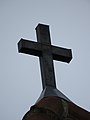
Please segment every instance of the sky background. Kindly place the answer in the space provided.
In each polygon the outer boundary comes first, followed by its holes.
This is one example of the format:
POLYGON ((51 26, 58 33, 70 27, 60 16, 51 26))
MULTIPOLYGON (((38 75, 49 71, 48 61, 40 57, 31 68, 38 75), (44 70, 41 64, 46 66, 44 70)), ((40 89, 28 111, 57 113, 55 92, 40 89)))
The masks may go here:
POLYGON ((24 115, 29 109, 37 100, 42 90, 42 85, 40 71, 39 61, 38 57, 18 53, 17 44, 21 37, 22 38, 29 39, 33 41, 37 41, 36 38, 35 28, 39 22, 41 23, 50 25, 50 28, 52 44, 57 46, 64 47, 72 49, 73 57, 72 61, 68 64, 60 62, 54 61, 55 72, 56 78, 57 88, 65 94, 71 101, 85 109, 90 111, 90 0, 34 0, 0 0, 0 57, 0 120, 21 120, 24 115))

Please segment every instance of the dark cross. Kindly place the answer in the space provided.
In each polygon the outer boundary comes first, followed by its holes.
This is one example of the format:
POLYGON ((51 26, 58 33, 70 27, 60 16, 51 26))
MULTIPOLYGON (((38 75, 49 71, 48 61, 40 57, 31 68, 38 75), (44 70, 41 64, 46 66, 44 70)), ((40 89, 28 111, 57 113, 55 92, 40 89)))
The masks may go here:
POLYGON ((18 44, 18 51, 21 53, 31 54, 32 55, 39 56, 40 62, 41 71, 42 81, 43 89, 44 89, 48 86, 55 88, 56 88, 55 75, 54 70, 53 59, 56 60, 69 63, 70 62, 72 58, 72 54, 71 49, 69 49, 58 47, 51 45, 51 41, 50 36, 49 27, 48 25, 38 24, 38 25, 36 28, 37 41, 39 42, 35 42, 27 40, 21 38, 21 39, 18 44))

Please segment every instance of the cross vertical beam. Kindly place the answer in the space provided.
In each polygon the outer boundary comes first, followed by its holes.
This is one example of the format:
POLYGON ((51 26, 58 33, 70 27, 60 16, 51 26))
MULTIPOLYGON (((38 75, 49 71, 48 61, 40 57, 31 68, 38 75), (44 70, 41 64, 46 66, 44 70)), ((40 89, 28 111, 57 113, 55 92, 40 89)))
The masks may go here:
POLYGON ((43 86, 43 90, 46 86, 52 86, 50 87, 56 88, 55 76, 54 71, 53 58, 52 54, 51 41, 50 37, 49 26, 47 25, 43 25, 39 24, 36 28, 37 41, 40 43, 41 43, 42 55, 39 57, 40 61, 41 73, 43 86))

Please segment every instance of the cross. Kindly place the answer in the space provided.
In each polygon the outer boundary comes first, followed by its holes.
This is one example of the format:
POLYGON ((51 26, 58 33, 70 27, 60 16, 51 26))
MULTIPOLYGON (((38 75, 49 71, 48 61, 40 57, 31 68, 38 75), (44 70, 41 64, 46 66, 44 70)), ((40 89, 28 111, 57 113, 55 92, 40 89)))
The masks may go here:
POLYGON ((40 64, 41 71, 42 81, 43 90, 48 86, 53 87, 51 88, 56 88, 56 84, 55 77, 54 69, 53 60, 56 60, 69 63, 70 62, 72 58, 72 54, 71 49, 68 49, 64 48, 51 45, 51 41, 50 37, 49 26, 47 25, 42 24, 38 24, 38 25, 36 28, 37 41, 39 42, 35 42, 27 40, 21 38, 21 39, 18 43, 18 51, 21 53, 29 54, 32 55, 39 56, 40 64))

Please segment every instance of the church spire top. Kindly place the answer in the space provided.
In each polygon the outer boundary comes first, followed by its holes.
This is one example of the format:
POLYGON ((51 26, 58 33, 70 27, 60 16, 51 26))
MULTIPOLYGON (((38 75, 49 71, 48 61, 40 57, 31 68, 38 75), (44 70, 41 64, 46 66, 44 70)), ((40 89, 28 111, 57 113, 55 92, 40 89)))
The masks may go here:
POLYGON ((27 40, 21 39, 18 44, 18 51, 22 53, 30 54, 32 55, 39 56, 41 72, 42 80, 42 84, 44 93, 43 97, 45 95, 54 95, 58 96, 58 95, 60 96, 61 95, 62 97, 61 93, 59 94, 59 92, 56 88, 56 84, 55 77, 54 69, 53 60, 56 60, 69 63, 70 62, 72 58, 72 54, 71 49, 68 49, 55 46, 51 45, 51 41, 50 36, 49 27, 48 25, 38 24, 38 25, 36 28, 37 41, 39 42, 34 42, 27 40), (47 89, 48 88, 50 89, 47 89), (51 94, 48 94, 49 93, 51 94))

